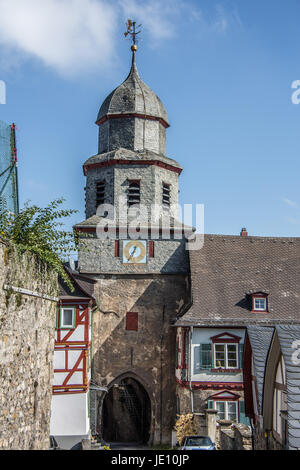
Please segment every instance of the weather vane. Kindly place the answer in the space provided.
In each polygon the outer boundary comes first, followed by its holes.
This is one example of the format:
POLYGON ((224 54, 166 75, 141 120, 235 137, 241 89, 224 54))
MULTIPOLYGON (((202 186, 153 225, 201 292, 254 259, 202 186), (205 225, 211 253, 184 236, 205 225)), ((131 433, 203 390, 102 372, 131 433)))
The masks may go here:
MULTIPOLYGON (((126 39, 128 35, 130 36, 133 43, 132 47, 131 48, 132 51, 136 51, 137 49, 137 37, 141 32, 141 30, 137 31, 136 32, 136 22, 129 19, 128 18, 127 25, 127 30, 124 34, 124 35, 126 39)), ((143 25, 139 24, 137 28, 139 28, 143 25)))

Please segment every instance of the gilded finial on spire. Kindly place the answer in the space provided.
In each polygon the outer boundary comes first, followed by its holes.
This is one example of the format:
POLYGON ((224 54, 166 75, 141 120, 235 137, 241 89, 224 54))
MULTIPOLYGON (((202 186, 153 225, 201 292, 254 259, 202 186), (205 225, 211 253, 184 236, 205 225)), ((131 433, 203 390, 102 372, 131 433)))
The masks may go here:
MULTIPOLYGON (((141 32, 141 30, 137 31, 136 30, 136 22, 129 19, 128 18, 127 25, 127 30, 124 34, 124 35, 126 39, 128 35, 130 36, 133 43, 132 47, 131 45, 131 49, 133 52, 137 51, 138 47, 137 46, 137 37, 141 32)), ((139 24, 138 27, 139 28, 143 25, 139 24)))

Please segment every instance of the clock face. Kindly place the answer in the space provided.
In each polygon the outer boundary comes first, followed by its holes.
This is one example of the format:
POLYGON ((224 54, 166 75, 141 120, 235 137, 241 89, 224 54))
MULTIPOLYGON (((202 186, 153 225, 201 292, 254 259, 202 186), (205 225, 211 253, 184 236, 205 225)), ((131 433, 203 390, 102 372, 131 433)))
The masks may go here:
POLYGON ((123 241, 123 264, 145 264, 147 263, 146 248, 147 244, 146 241, 136 240, 138 241, 131 240, 123 241))

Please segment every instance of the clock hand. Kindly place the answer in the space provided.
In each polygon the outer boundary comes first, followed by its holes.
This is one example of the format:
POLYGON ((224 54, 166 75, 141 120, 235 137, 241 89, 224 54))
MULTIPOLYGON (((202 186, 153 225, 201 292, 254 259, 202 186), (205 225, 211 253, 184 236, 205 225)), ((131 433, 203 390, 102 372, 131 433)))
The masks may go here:
POLYGON ((137 246, 135 246, 133 251, 129 258, 128 259, 129 262, 130 260, 133 256, 137 248, 137 246))

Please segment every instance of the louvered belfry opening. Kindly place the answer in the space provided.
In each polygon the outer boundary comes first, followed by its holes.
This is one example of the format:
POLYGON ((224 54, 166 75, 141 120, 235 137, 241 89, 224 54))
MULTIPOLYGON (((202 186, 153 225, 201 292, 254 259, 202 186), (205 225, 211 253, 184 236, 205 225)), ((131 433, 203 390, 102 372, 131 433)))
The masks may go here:
POLYGON ((96 209, 101 205, 105 203, 105 181, 98 181, 96 184, 96 209))
POLYGON ((169 210, 170 206, 170 185, 166 183, 163 182, 162 187, 162 201, 163 209, 165 210, 169 210))
POLYGON ((109 391, 104 400, 103 407, 103 419, 102 423, 103 435, 104 440, 108 442, 132 442, 146 444, 149 440, 150 434, 151 406, 149 397, 143 386, 137 381, 131 378, 127 378, 120 381, 120 383, 113 386, 109 391))
POLYGON ((140 181, 138 180, 131 180, 129 181, 128 196, 128 206, 130 207, 136 204, 140 204, 140 181))

